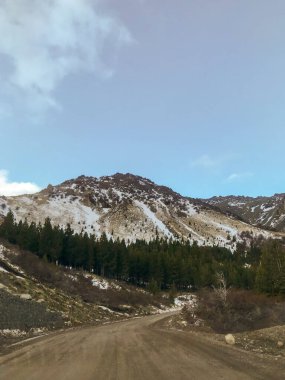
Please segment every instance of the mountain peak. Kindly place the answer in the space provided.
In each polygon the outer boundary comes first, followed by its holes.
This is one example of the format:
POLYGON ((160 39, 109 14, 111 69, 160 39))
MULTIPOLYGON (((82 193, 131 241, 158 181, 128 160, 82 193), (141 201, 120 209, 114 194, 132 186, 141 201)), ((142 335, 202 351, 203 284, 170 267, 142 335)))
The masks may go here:
POLYGON ((195 200, 183 196, 165 186, 158 185, 146 178, 129 173, 116 173, 110 176, 95 177, 82 175, 74 179, 68 180, 56 186, 49 186, 39 193, 27 196, 1 198, 1 204, 0 213, 5 214, 9 208, 13 211, 17 220, 26 218, 30 221, 41 222, 48 216, 54 224, 64 227, 68 224, 78 233, 85 232, 99 236, 104 233, 110 238, 134 241, 138 239, 151 240, 158 238, 179 238, 188 239, 201 245, 217 245, 234 249, 237 241, 242 241, 243 232, 248 232, 253 237, 262 234, 268 238, 271 233, 244 223, 206 204, 204 200, 195 200))

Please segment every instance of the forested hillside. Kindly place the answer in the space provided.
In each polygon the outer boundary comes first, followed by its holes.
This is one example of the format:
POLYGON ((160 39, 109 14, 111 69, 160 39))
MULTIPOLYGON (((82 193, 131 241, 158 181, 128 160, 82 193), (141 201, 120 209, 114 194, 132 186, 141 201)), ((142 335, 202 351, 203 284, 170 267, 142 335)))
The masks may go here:
POLYGON ((168 289, 174 286, 178 289, 209 287, 215 284, 217 273, 223 272, 229 286, 247 289, 255 289, 272 294, 285 293, 285 249, 282 240, 265 240, 261 237, 252 241, 249 247, 244 243, 237 244, 237 248, 233 253, 228 249, 216 246, 210 247, 192 244, 188 241, 166 240, 158 238, 149 242, 141 240, 128 244, 123 240, 118 240, 107 239, 105 233, 99 237, 82 232, 76 234, 68 225, 64 228, 52 225, 48 217, 43 225, 25 221, 16 222, 12 212, 9 212, 0 227, 0 236, 13 244, 17 244, 20 248, 31 251, 43 259, 60 265, 83 269, 99 275, 124 281, 145 287, 149 287, 153 290, 168 289))

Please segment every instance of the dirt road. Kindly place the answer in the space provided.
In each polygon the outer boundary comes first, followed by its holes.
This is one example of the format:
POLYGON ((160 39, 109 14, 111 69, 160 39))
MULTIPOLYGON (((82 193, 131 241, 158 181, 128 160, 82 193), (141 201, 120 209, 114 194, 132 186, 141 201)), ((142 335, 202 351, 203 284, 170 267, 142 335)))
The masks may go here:
POLYGON ((254 355, 241 352, 234 348, 209 342, 203 338, 192 334, 179 331, 161 329, 158 322, 166 315, 148 317, 92 328, 78 329, 44 338, 14 352, 8 355, 0 357, 0 380, 106 380, 110 379, 125 380, 133 379, 158 380, 174 380, 185 379, 210 380, 223 379, 227 380, 272 379, 276 380, 284 378, 285 363, 262 360, 254 355))

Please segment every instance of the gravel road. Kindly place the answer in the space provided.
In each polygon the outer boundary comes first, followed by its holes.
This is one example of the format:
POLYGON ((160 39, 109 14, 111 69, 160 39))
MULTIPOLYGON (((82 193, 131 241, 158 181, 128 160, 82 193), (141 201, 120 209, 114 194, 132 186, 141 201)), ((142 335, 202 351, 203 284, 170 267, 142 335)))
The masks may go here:
POLYGON ((227 380, 272 379, 276 380, 284 378, 285 363, 263 359, 253 354, 243 352, 235 348, 213 342, 198 335, 179 331, 163 329, 160 325, 160 321, 167 315, 158 315, 95 327, 81 328, 66 332, 56 334, 31 342, 27 345, 9 354, 0 357, 0 380, 103 380, 113 379, 120 380, 137 379, 174 380, 185 379, 210 380, 223 379, 227 380))

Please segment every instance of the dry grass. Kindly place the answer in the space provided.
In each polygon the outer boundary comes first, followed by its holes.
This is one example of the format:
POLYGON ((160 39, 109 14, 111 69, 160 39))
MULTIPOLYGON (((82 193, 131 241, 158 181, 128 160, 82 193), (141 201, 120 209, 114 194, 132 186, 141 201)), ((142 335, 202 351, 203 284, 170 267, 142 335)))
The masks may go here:
POLYGON ((60 290, 73 297, 80 297, 84 302, 94 304, 105 306, 115 311, 121 311, 125 308, 121 305, 130 305, 129 311, 136 312, 136 309, 143 307, 151 306, 159 307, 161 303, 165 304, 167 300, 159 295, 152 296, 150 293, 144 292, 133 286, 122 283, 119 284, 119 290, 114 287, 110 287, 106 289, 102 289, 92 285, 90 279, 86 278, 87 272, 79 271, 75 271, 49 263, 28 252, 20 252, 16 255, 12 255, 10 259, 14 264, 22 268, 26 274, 33 277, 39 282, 60 290), (76 276, 76 282, 72 277, 76 276))
POLYGON ((248 291, 240 290, 229 290, 225 304, 214 291, 204 290, 198 294, 199 301, 195 314, 216 332, 222 333, 225 332, 239 332, 260 329, 273 326, 280 325, 285 323, 285 302, 279 299, 263 295, 248 291))

